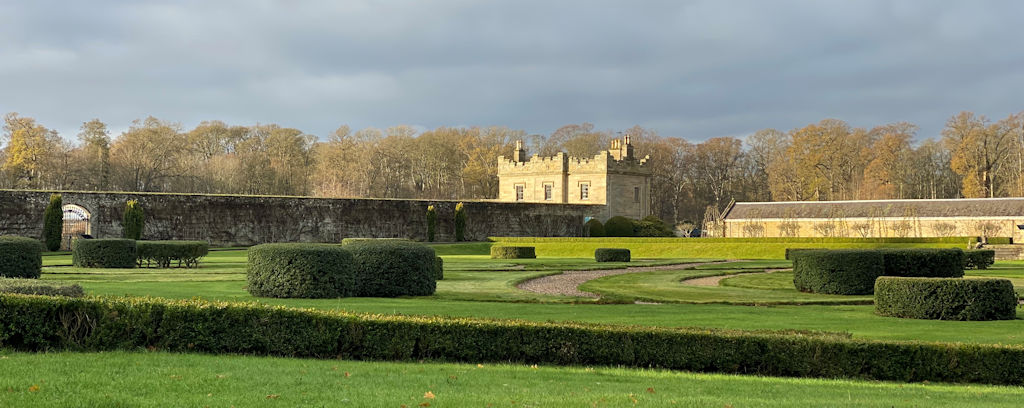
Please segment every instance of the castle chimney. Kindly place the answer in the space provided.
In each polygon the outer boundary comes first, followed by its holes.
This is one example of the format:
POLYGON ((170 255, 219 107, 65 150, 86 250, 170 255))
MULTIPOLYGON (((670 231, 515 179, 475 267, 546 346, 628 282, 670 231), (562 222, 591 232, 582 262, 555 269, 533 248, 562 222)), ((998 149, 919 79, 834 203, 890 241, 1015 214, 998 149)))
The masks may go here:
POLYGON ((629 159, 633 159, 633 146, 632 146, 630 137, 627 133, 624 138, 624 152, 623 157, 629 159))
POLYGON ((515 149, 513 153, 513 162, 526 162, 526 155, 523 144, 522 140, 517 140, 515 145, 515 149))

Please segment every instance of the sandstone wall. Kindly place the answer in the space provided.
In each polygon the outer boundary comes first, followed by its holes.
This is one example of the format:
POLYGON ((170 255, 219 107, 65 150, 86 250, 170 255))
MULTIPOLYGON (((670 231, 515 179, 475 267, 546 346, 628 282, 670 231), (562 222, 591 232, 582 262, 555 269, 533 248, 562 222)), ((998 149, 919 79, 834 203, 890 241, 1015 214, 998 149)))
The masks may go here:
MULTIPOLYGON (((434 205, 438 212, 437 241, 454 241, 454 201, 367 199, 344 199, 260 196, 238 196, 144 193, 61 192, 64 204, 80 205, 90 212, 92 236, 99 238, 120 237, 122 214, 126 200, 137 199, 145 211, 146 221, 143 239, 161 240, 166 239, 206 240, 215 245, 248 245, 270 242, 337 242, 346 237, 399 237, 426 240, 425 212, 428 205, 434 205)), ((467 239, 480 240, 490 236, 581 236, 584 218, 600 211, 602 206, 582 205, 464 201, 467 217, 467 239)), ((43 210, 52 191, 0 190, 0 235, 42 236, 43 210)))

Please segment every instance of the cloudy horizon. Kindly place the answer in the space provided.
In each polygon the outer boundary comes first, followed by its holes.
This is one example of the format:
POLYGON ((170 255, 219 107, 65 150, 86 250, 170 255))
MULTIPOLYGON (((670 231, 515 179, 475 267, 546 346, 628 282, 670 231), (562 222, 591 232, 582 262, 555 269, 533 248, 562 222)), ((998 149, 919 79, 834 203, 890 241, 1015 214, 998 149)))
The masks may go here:
POLYGON ((832 117, 861 128, 906 120, 920 126, 919 138, 937 137, 946 120, 964 109, 997 120, 1023 110, 1024 58, 1017 21, 1024 12, 1024 3, 1005 1, 971 2, 806 1, 568 2, 482 2, 453 0, 433 2, 354 1, 324 4, 304 1, 170 2, 0 2, 0 113, 19 112, 73 139, 82 121, 101 118, 117 134, 133 121, 150 115, 191 128, 206 119, 236 124, 275 123, 324 138, 343 124, 354 129, 408 124, 425 130, 443 126, 506 126, 545 136, 565 124, 588 122, 603 130, 623 130, 637 124, 668 136, 697 141, 719 136, 744 136, 762 128, 789 130, 832 117))

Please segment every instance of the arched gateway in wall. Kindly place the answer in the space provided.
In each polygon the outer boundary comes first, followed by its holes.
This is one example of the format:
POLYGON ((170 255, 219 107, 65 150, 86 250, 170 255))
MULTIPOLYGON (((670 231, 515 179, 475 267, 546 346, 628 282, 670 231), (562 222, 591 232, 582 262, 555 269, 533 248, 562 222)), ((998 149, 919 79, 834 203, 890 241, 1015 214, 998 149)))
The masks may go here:
POLYGON ((72 239, 84 235, 91 235, 91 215, 89 211, 81 206, 73 204, 68 204, 62 206, 63 218, 62 239, 61 248, 66 250, 70 248, 72 239))

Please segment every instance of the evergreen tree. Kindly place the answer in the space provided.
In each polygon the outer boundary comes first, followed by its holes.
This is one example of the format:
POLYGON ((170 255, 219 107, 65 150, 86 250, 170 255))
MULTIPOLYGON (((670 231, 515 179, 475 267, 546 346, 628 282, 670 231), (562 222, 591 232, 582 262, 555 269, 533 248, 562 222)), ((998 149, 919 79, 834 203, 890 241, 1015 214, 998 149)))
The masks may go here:
POLYGON ((49 205, 45 208, 44 215, 44 220, 43 237, 46 248, 50 251, 56 251, 60 249, 62 238, 63 223, 62 196, 59 194, 51 194, 49 205))
POLYGON ((431 204, 427 209, 426 215, 427 223, 427 236, 428 242, 432 242, 435 240, 435 236, 437 220, 437 216, 435 207, 431 204))
POLYGON ((455 237, 456 241, 465 241, 466 215, 465 216, 464 206, 462 202, 458 202, 455 208, 454 224, 455 222, 455 237))
POLYGON ((123 230, 123 237, 125 238, 137 240, 141 239, 144 226, 144 215, 142 207, 139 205, 137 200, 129 200, 126 204, 123 216, 122 224, 123 230))

